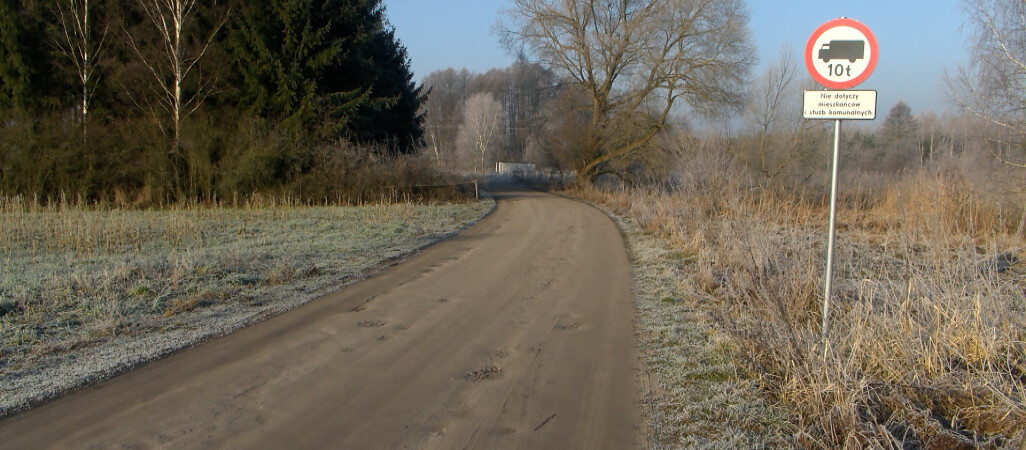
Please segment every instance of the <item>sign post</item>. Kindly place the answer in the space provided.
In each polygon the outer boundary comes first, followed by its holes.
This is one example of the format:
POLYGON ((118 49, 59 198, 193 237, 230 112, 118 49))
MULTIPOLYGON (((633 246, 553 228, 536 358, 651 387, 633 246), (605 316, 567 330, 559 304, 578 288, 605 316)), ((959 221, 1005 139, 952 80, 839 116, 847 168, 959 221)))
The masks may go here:
POLYGON ((875 68, 879 56, 876 38, 867 26, 853 19, 839 18, 824 23, 812 35, 807 43, 804 56, 807 69, 818 83, 831 90, 815 91, 804 91, 803 117, 807 119, 821 119, 834 120, 834 137, 832 167, 829 231, 822 317, 822 337, 825 343, 829 324, 829 314, 832 291, 832 272, 836 222, 838 172, 841 129, 841 120, 873 120, 876 116, 876 91, 858 91, 846 90, 858 85, 867 79, 875 68))

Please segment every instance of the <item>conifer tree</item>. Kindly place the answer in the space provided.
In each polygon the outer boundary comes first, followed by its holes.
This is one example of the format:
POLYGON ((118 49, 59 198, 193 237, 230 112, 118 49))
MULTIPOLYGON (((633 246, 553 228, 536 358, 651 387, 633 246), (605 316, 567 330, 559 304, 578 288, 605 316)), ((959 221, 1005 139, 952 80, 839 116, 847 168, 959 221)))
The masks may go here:
POLYGON ((0 3, 0 109, 14 108, 24 110, 53 103, 52 91, 56 89, 56 81, 53 77, 51 49, 47 45, 45 14, 45 2, 34 0, 5 0, 0 3))
POLYGON ((418 112, 425 98, 414 82, 406 50, 397 39, 393 29, 386 21, 386 11, 381 0, 327 0, 337 8, 324 10, 335 11, 331 34, 341 39, 343 54, 324 81, 325 88, 334 96, 327 99, 328 113, 331 117, 349 116, 336 131, 359 143, 383 144, 388 152, 411 153, 423 143, 423 119, 418 112))
POLYGON ((909 107, 904 101, 899 100, 891 109, 886 117, 882 126, 882 134, 885 139, 889 141, 895 141, 914 137, 918 131, 918 124, 909 107))
POLYGON ((321 93, 318 83, 325 70, 335 62, 342 51, 339 40, 332 38, 328 24, 314 22, 315 9, 323 8, 323 3, 316 0, 283 0, 275 2, 246 2, 241 4, 231 25, 226 45, 238 71, 238 78, 233 80, 237 94, 236 100, 242 108, 263 117, 278 120, 287 125, 302 127, 308 126, 317 119, 316 99, 321 93))
POLYGON ((419 111, 425 98, 421 87, 414 82, 409 59, 405 48, 396 37, 394 28, 386 25, 376 33, 372 43, 372 58, 375 63, 375 80, 371 91, 388 100, 387 107, 380 107, 367 112, 371 123, 368 129, 373 133, 368 140, 386 143, 390 151, 402 153, 411 153, 423 145, 424 128, 423 130, 424 117, 419 111))

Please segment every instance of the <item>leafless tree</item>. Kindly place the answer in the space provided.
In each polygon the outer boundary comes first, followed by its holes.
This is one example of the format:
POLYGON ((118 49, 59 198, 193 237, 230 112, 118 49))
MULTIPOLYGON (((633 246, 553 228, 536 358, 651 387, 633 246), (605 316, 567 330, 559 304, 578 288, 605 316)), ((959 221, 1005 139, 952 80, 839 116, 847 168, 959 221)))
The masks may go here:
POLYGON ((423 107, 425 112, 425 130, 428 138, 428 142, 437 164, 444 165, 447 159, 452 157, 451 153, 455 147, 457 134, 462 118, 462 109, 468 94, 468 88, 472 75, 467 69, 458 70, 451 68, 430 73, 424 80, 423 84, 428 90, 428 95, 423 107))
POLYGON ((743 100, 743 86, 754 58, 747 27, 747 10, 742 0, 513 0, 513 7, 506 11, 509 20, 499 26, 507 48, 526 50, 561 74, 570 78, 590 97, 590 120, 584 145, 580 148, 583 164, 576 168, 580 182, 586 182, 609 169, 606 163, 627 157, 651 147, 652 141, 667 124, 667 119, 680 100, 698 109, 727 104, 740 106, 743 100))
POLYGON ((529 62, 522 56, 507 69, 508 77, 508 86, 502 98, 506 119, 506 158, 512 161, 524 160, 527 147, 532 133, 538 129, 545 105, 552 100, 556 92, 557 79, 552 72, 538 64, 529 62))
POLYGON ((767 185, 773 183, 774 179, 802 157, 802 137, 811 126, 809 121, 802 117, 800 93, 803 81, 806 77, 796 58, 797 51, 785 47, 781 51, 778 61, 767 68, 764 73, 755 80, 746 110, 745 118, 756 131, 755 156, 757 166, 755 169, 764 176, 767 185))
POLYGON ((924 164, 934 159, 935 149, 938 138, 938 128, 940 120, 935 112, 931 111, 925 111, 920 113, 917 121, 920 125, 918 128, 919 134, 918 139, 921 159, 924 164))
POLYGON ((567 173, 585 165, 580 149, 585 145, 584 138, 587 134, 590 116, 586 111, 590 102, 585 94, 574 84, 555 89, 554 98, 543 105, 539 114, 541 118, 532 133, 529 142, 532 161, 546 167, 550 167, 562 173, 567 173))
POLYGON ((997 126, 1006 131, 1000 135, 986 136, 993 145, 987 146, 994 157, 1003 163, 1026 169, 1026 90, 1026 3, 1022 0, 962 0, 963 7, 968 16, 967 25, 972 38, 970 66, 961 68, 958 74, 948 79, 954 102, 968 112, 997 126), (1015 149, 1011 152, 998 149, 1010 149, 1015 149))
POLYGON ((187 33, 197 18, 196 0, 137 0, 146 18, 156 29, 159 39, 159 49, 157 57, 148 57, 135 38, 128 34, 128 43, 155 79, 156 91, 159 106, 169 114, 172 133, 172 153, 180 152, 182 122, 201 105, 203 101, 210 93, 210 79, 197 79, 197 86, 188 93, 184 91, 185 83, 207 51, 213 39, 227 19, 227 14, 210 30, 205 39, 193 45, 193 37, 187 33))
POLYGON ((502 105, 489 93, 482 92, 473 95, 468 99, 464 108, 464 120, 459 132, 459 141, 462 147, 472 154, 474 162, 474 170, 483 173, 487 155, 493 148, 499 137, 500 128, 504 121, 502 105))
POLYGON ((71 62, 78 82, 81 88, 81 96, 79 106, 80 120, 83 125, 83 140, 87 139, 85 126, 87 122, 91 97, 98 78, 95 74, 99 59, 105 47, 108 28, 104 27, 102 34, 97 40, 93 35, 93 19, 92 12, 93 2, 89 0, 56 0, 54 5, 59 33, 56 43, 58 50, 71 62))

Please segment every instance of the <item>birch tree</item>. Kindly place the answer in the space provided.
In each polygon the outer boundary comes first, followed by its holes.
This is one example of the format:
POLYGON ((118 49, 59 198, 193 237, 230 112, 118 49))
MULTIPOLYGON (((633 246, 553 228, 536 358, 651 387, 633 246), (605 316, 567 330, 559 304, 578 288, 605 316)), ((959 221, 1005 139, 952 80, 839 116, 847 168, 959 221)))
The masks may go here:
POLYGON ((214 25, 205 38, 192 46, 193 36, 188 34, 197 18, 196 0, 137 0, 146 19, 157 31, 159 49, 156 57, 149 57, 142 51, 138 42, 129 33, 128 43, 154 78, 159 107, 169 114, 172 137, 172 153, 180 153, 182 122, 201 105, 203 101, 210 93, 210 80, 199 77, 196 87, 188 92, 184 90, 185 83, 195 72, 197 65, 206 53, 213 39, 227 19, 227 15, 214 25))
POLYGON ((56 12, 59 35, 56 41, 56 45, 61 54, 70 61, 81 92, 79 103, 80 120, 83 126, 83 140, 85 142, 90 102, 98 77, 94 75, 98 66, 98 62, 104 49, 109 28, 105 26, 102 33, 97 39, 93 34, 94 21, 93 8, 95 2, 90 0, 56 0, 54 7, 56 12))
POLYGON ((504 122, 502 105, 489 93, 482 92, 473 95, 468 99, 464 108, 464 119, 459 132, 459 141, 464 149, 471 153, 474 163, 474 169, 479 173, 484 171, 486 157, 497 141, 500 133, 500 128, 504 122))
POLYGON ((171 133, 171 145, 168 153, 171 187, 178 196, 192 196, 200 183, 198 169, 203 163, 197 156, 187 157, 182 147, 182 129, 184 121, 198 109, 211 92, 212 79, 199 76, 197 69, 198 65, 210 47, 214 37, 227 20, 227 14, 214 24, 203 39, 197 39, 198 8, 195 0, 137 0, 146 22, 156 30, 155 52, 147 53, 132 35, 128 34, 129 44, 153 78, 151 86, 156 97, 154 110, 161 109, 167 115, 171 133))
POLYGON ((966 25, 970 32, 971 41, 969 66, 960 68, 958 75, 948 78, 953 101, 964 110, 1003 130, 1002 135, 992 135, 985 137, 992 145, 988 146, 993 157, 1005 164, 1026 169, 1026 3, 1022 0, 963 0, 962 4, 968 18, 966 25))

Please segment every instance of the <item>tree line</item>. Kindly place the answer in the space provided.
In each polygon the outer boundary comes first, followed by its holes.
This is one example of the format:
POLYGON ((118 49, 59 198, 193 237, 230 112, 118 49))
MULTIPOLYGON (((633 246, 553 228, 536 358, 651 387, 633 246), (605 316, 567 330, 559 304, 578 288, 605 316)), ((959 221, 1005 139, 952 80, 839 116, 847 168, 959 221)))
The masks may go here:
MULTIPOLYGON (((576 176, 582 184, 607 176, 631 183, 668 178, 692 148, 702 146, 701 129, 730 123, 724 150, 739 159, 759 186, 802 181, 816 166, 826 133, 819 124, 800 118, 800 90, 815 88, 789 51, 753 77, 754 45, 747 27, 749 13, 743 0, 663 0, 644 2, 514 0, 497 30, 508 51, 521 55, 513 65, 479 74, 451 68, 427 75, 420 87, 414 82, 405 48, 397 39, 380 0, 285 0, 269 2, 174 0, 10 0, 0 5, 0 191, 48 196, 123 197, 154 200, 203 199, 267 189, 315 196, 336 195, 352 178, 380 184, 383 179, 361 175, 390 157, 425 153, 435 166, 451 171, 486 172, 496 160, 533 161, 576 176)), ((970 145, 1008 164, 1022 165, 1022 42, 1021 3, 1004 0, 964 0, 974 44, 970 65, 948 79, 954 103, 983 123, 972 136, 944 137, 964 118, 913 117, 907 105, 898 104, 879 133, 851 127, 860 169, 897 172, 934 159, 945 138, 949 156, 970 145)))
POLYGON ((480 172, 489 169, 495 161, 548 161, 537 145, 538 132, 548 118, 554 102, 564 87, 561 79, 541 64, 527 61, 522 57, 509 67, 492 69, 483 74, 452 68, 432 72, 425 77, 423 83, 430 93, 424 105, 426 117, 425 128, 427 152, 438 166, 451 170, 480 172))
MULTIPOLYGON (((515 0, 497 29, 508 50, 521 56, 512 66, 479 74, 452 68, 431 73, 424 81, 431 94, 425 104, 427 149, 439 165, 452 169, 478 171, 489 169, 496 160, 529 161, 575 175, 580 184, 608 176, 626 183, 660 182, 674 177, 674 172, 710 136, 741 164, 755 186, 803 185, 828 165, 822 157, 830 135, 823 122, 802 119, 800 91, 820 89, 799 64, 797 49, 785 49, 762 73, 752 74, 755 48, 747 28, 747 6, 739 0, 690 1, 684 0, 640 2, 515 0)), ((850 124, 845 135, 852 170, 884 174, 899 174, 930 165, 940 159, 986 153, 1005 164, 1023 167, 1023 115, 1021 85, 1023 78, 1023 3, 1007 0, 964 0, 968 27, 974 41, 969 65, 947 79, 948 94, 959 110, 939 116, 929 110, 916 116, 907 104, 899 100, 876 131, 860 124, 850 124)))
POLYGON ((271 2, 172 0, 13 0, 0 3, 0 188, 5 194, 62 195, 93 199, 115 196, 151 201, 203 199, 262 190, 297 191, 326 175, 324 167, 352 167, 373 160, 415 153, 424 143, 422 106, 426 94, 414 81, 407 52, 397 37, 380 0, 287 0, 271 2))

